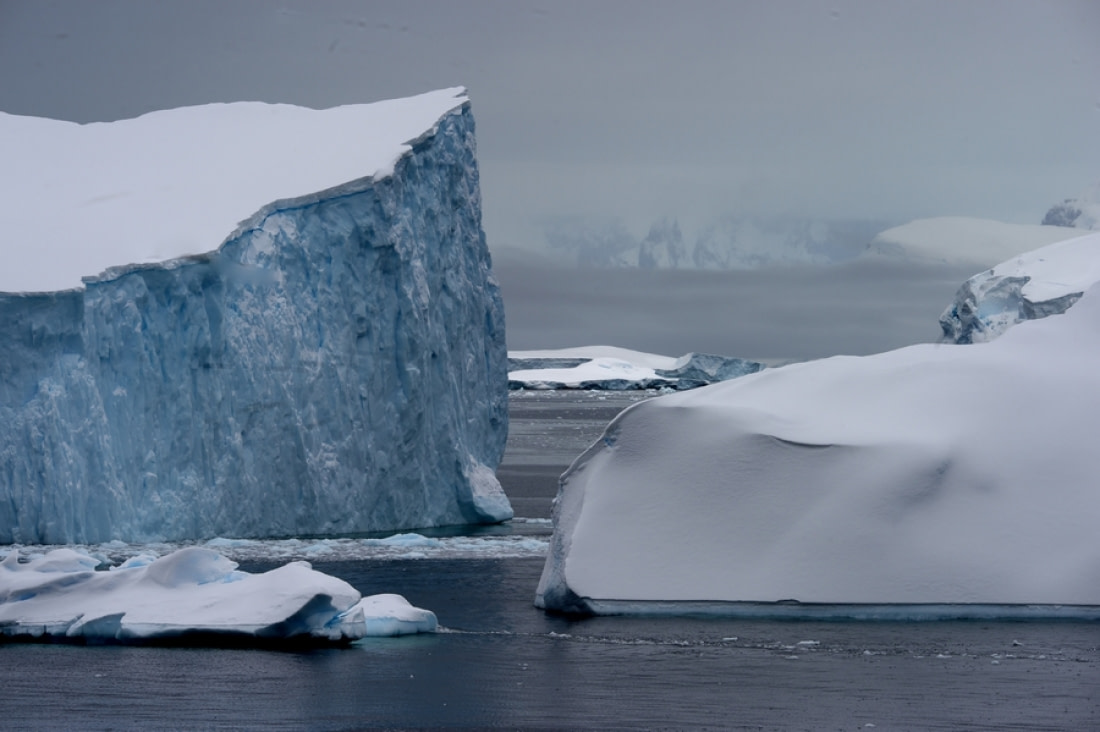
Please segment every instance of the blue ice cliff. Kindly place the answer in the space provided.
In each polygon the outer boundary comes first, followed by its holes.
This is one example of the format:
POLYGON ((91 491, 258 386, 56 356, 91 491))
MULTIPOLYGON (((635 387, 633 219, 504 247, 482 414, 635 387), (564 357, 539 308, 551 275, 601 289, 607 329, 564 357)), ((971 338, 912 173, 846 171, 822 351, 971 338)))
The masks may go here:
POLYGON ((1100 234, 1088 234, 1056 242, 1013 258, 970 278, 959 288, 954 301, 946 308, 939 321, 946 341, 961 344, 985 342, 995 339, 1017 323, 1063 313, 1077 302, 1089 287, 1100 280, 1100 234))
MULTIPOLYGON (((369 169, 360 178, 240 212, 246 219, 213 251, 154 264, 121 266, 85 279, 81 288, 41 293, 0 293, 0 543, 61 543, 335 534, 507 520, 513 513, 494 475, 507 434, 507 365, 502 304, 482 229, 473 117, 461 89, 430 128, 414 130, 390 171, 369 169)), ((179 200, 178 219, 198 214, 189 200, 179 200)))

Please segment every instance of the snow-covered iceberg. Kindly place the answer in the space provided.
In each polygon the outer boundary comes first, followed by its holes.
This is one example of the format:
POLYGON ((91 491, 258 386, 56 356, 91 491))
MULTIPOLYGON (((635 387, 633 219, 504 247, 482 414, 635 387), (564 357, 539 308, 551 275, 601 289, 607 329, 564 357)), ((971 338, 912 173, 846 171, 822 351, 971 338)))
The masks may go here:
MULTIPOLYGON (((1100 281, 1100 234, 1090 234, 1057 242, 1008 260, 970 278, 958 290, 955 300, 939 318, 945 339, 960 344, 974 343, 992 340, 1017 323, 1061 313, 1073 305, 1092 284, 1100 281)), ((1079 230, 1061 229, 1078 234, 1079 230)))
POLYGON ((545 390, 556 389, 603 389, 607 390, 668 389, 685 390, 754 373, 764 368, 763 364, 745 359, 698 353, 690 353, 677 358, 607 346, 588 346, 578 348, 509 352, 509 388, 545 390))
POLYGON ((1081 232, 1059 227, 1013 224, 992 220, 968 217, 938 217, 915 220, 879 233, 871 242, 864 256, 906 260, 918 262, 968 266, 983 268, 1046 245, 1079 236, 1081 232))
POLYGON ((554 511, 554 533, 535 603, 549 610, 584 613, 719 611, 772 615, 838 615, 852 617, 941 617, 1002 615, 1100 617, 1099 453, 1093 444, 1100 425, 1100 286, 1093 286, 1064 314, 1018 325, 993 342, 969 346, 925 344, 867 357, 838 357, 771 369, 744 378, 642 402, 624 411, 563 476, 554 511))
POLYGON ((507 433, 507 367, 502 304, 482 230, 473 118, 463 89, 448 89, 404 100, 323 110, 245 103, 155 112, 136 119, 90 126, 0 114, 0 249, 0 355, 0 543, 58 543, 330 534, 506 520, 512 511, 494 475, 507 433))
POLYGON ((1065 199, 1062 203, 1052 206, 1045 215, 1042 224, 1047 226, 1068 227, 1090 230, 1100 230, 1100 184, 1088 188, 1075 198, 1065 199))
POLYGON ((258 575, 237 570, 236 563, 207 548, 189 547, 160 558, 138 557, 104 571, 96 571, 100 560, 64 547, 20 561, 20 552, 12 551, 0 564, 0 637, 81 642, 279 643, 284 642, 348 642, 369 636, 392 636, 435 631, 438 623, 432 612, 413 607, 400 595, 377 595, 364 598, 347 582, 313 570, 307 562, 294 562, 258 575))

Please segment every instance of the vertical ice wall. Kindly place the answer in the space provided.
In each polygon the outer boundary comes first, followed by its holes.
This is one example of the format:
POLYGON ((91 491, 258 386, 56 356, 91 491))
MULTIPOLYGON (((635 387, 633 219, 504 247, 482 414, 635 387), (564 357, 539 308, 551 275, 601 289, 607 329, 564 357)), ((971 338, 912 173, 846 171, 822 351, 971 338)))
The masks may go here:
MULTIPOLYGON (((392 176, 357 181, 264 207, 213 253, 160 264, 122 267, 85 281, 85 289, 45 294, 0 294, 0 542, 53 543, 341 533, 505 520, 512 512, 494 476, 507 433, 507 368, 502 304, 482 230, 473 118, 466 102, 447 114, 399 160, 392 176)), ((180 201, 180 217, 188 217, 188 201, 180 201)))

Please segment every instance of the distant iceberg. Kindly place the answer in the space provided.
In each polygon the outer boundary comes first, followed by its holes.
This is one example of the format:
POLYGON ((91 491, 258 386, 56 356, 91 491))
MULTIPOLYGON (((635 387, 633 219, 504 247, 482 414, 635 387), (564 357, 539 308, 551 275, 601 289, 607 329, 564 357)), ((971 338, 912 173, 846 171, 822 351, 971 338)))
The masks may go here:
POLYGON ((941 314, 940 323, 946 340, 962 344, 992 340, 1017 323, 1062 313, 1076 302, 1089 287, 1100 281, 1100 234, 1089 234, 1057 242, 1010 259, 970 278, 959 289, 954 302, 941 314))
POLYGON ((494 475, 507 435, 507 369, 502 302, 483 233, 473 117, 463 89, 448 89, 402 100, 321 110, 253 103, 219 104, 157 112, 131 120, 85 125, 0 114, 0 224, 4 229, 0 312, 0 543, 65 543, 337 534, 507 520, 513 512, 494 475))
POLYGON ((567 389, 629 390, 642 389, 666 389, 685 390, 754 373, 764 368, 764 364, 744 359, 707 354, 692 353, 676 358, 608 346, 588 346, 580 348, 509 352, 509 388, 542 390, 567 389))
POLYGON ((294 562, 259 575, 238 571, 236 563, 207 548, 189 547, 160 558, 138 557, 106 571, 96 571, 99 560, 65 547, 20 561, 20 552, 12 551, 0 564, 0 636, 12 639, 82 642, 241 644, 273 644, 291 642, 348 642, 369 636, 392 636, 435 631, 438 623, 433 612, 413 607, 400 595, 377 595, 364 598, 346 582, 313 570, 306 562, 294 562))
POLYGON ((1094 230, 1100 229, 1100 184, 1088 188, 1076 197, 1065 199, 1062 203, 1052 206, 1045 215, 1042 224, 1047 226, 1068 227, 1074 227, 1079 229, 1094 230))
POLYGON ((994 341, 978 345, 924 344, 867 357, 839 357, 785 366, 723 383, 642 402, 625 410, 563 476, 554 509, 554 533, 535 603, 548 610, 573 613, 710 612, 787 617, 1100 617, 1100 492, 1096 488, 1100 454, 1093 445, 1100 423, 1100 285, 1093 285, 1063 314, 1017 325, 994 341))

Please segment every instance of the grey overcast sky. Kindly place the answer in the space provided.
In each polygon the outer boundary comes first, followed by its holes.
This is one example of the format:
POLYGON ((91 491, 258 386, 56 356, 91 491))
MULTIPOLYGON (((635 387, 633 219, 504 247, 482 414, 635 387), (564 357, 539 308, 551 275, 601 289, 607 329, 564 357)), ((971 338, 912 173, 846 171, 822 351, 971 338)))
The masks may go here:
MULTIPOLYGON (((549 215, 596 213, 620 218, 640 236, 657 215, 678 216, 685 224, 728 213, 891 219, 956 214, 1037 223, 1049 205, 1100 181, 1100 3, 1093 0, 834 0, 829 2, 582 0, 378 0, 0 0, 0 111, 83 121, 120 119, 154 109, 218 101, 257 100, 321 107, 379 100, 455 85, 468 86, 477 120, 486 230, 493 251, 532 245, 534 223, 549 215)), ((509 340, 512 347, 555 347, 616 338, 614 309, 578 316, 578 329, 543 343, 524 314, 535 302, 523 299, 537 273, 514 262, 500 271, 510 312, 509 340), (579 323, 602 323, 606 329, 582 331, 579 323)), ((875 348, 873 339, 787 353, 775 343, 754 345, 747 356, 801 356, 875 348)), ((711 324, 686 350, 727 349, 711 324)), ((668 351, 674 342, 651 334, 615 344, 668 351)), ((616 307, 655 284, 634 279, 616 307)), ((650 313, 651 331, 669 333, 677 327, 650 313)), ((553 303, 541 303, 539 313, 553 314, 553 303)), ((787 276, 775 287, 796 285, 787 276)), ((852 290, 837 284, 836 297, 852 290)))

